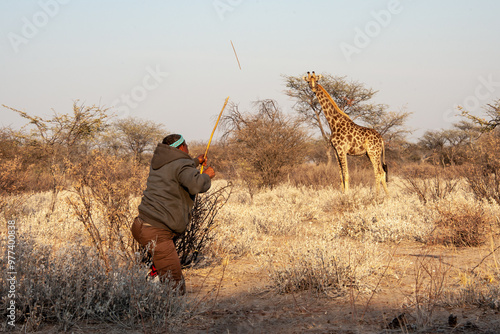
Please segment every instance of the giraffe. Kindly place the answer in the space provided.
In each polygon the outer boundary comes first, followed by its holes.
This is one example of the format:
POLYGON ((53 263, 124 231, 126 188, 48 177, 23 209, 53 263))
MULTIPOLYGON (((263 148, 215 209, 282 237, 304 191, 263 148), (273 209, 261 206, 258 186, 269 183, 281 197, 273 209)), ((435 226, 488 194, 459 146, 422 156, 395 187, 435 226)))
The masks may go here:
POLYGON ((347 155, 362 155, 367 154, 373 166, 375 177, 376 193, 378 195, 380 184, 382 185, 386 194, 388 194, 387 183, 387 167, 385 163, 385 152, 384 143, 382 137, 376 130, 360 126, 356 124, 339 108, 335 102, 323 87, 317 83, 323 77, 320 75, 316 76, 314 72, 307 72, 307 78, 305 75, 303 78, 315 94, 320 104, 331 129, 331 136, 330 140, 336 152, 338 160, 343 192, 349 191, 349 178, 347 162, 347 155))

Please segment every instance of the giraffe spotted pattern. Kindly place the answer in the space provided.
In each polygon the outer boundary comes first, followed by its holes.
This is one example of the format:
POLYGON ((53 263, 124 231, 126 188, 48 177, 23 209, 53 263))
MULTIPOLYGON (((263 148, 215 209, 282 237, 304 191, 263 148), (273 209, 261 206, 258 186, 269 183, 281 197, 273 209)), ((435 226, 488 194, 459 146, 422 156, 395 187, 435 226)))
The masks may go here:
POLYGON ((321 75, 316 76, 314 72, 309 73, 304 79, 315 94, 320 104, 331 129, 331 142, 336 151, 340 169, 340 173, 343 190, 348 192, 349 188, 349 176, 347 162, 347 155, 362 155, 367 154, 373 166, 375 177, 376 192, 378 194, 381 183, 387 195, 388 193, 386 178, 385 152, 384 143, 382 137, 376 130, 355 124, 336 104, 326 91, 318 82, 321 78, 321 75))

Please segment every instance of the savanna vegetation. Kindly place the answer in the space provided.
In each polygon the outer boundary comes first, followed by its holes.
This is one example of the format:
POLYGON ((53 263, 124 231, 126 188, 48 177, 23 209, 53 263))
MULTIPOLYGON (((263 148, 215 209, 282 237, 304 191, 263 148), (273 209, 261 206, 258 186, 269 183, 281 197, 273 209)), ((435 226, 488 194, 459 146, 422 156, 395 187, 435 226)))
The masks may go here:
MULTIPOLYGON (((2 329, 29 332, 128 332, 314 332, 434 332, 479 331, 493 334, 500 324, 500 270, 498 257, 500 252, 500 99, 485 106, 485 115, 473 115, 464 110, 460 121, 449 129, 426 132, 417 142, 408 142, 410 113, 370 102, 376 92, 357 82, 327 75, 322 85, 356 123, 378 129, 386 141, 390 196, 374 196, 372 169, 366 156, 349 159, 353 190, 343 195, 335 155, 328 142, 329 130, 317 101, 300 77, 285 77, 289 96, 296 100, 294 110, 284 112, 274 99, 257 101, 251 110, 242 111, 236 102, 228 105, 220 127, 221 139, 212 144, 208 159, 218 174, 209 193, 198 195, 188 231, 175 241, 185 270, 189 294, 181 296, 154 280, 145 280, 149 269, 129 230, 145 186, 151 154, 157 142, 169 132, 164 125, 137 118, 113 119, 112 110, 75 102, 71 111, 41 118, 5 105, 4 111, 17 113, 27 121, 22 129, 0 128, 0 190, 2 261, 1 285, 2 329), (14 300, 14 317, 8 308, 14 300), (463 314, 479 314, 468 318, 463 314)), ((204 153, 206 142, 190 143, 191 155, 204 153)))

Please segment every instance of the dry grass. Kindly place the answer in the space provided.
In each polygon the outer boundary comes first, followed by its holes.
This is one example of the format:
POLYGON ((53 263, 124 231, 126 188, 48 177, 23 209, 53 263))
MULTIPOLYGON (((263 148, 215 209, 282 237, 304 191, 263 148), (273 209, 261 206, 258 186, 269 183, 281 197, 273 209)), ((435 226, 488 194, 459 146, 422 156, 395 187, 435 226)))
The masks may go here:
MULTIPOLYGON (((491 202, 479 202, 472 197, 469 189, 459 180, 455 180, 456 185, 445 191, 435 191, 431 201, 422 201, 419 194, 409 191, 404 179, 394 176, 391 185, 392 196, 381 201, 375 198, 371 188, 355 187, 351 192, 344 194, 334 187, 297 187, 286 183, 273 190, 263 191, 253 196, 252 201, 242 188, 237 189, 222 213, 217 250, 223 254, 237 258, 249 255, 267 269, 269 280, 267 288, 276 293, 295 293, 308 290, 316 296, 325 296, 331 298, 376 294, 378 283, 373 277, 383 279, 391 257, 380 245, 396 245, 400 243, 415 243, 425 249, 429 245, 442 245, 448 247, 478 247, 491 238, 498 239, 500 226, 491 219, 500 214, 499 206, 491 202)), ((412 287, 400 309, 406 313, 405 319, 414 324, 406 330, 432 328, 437 309, 449 304, 452 297, 460 300, 453 276, 450 265, 441 258, 424 253, 420 255, 423 260, 415 261, 411 274, 413 281, 407 284, 412 287)), ((488 292, 476 296, 483 301, 473 305, 494 306, 497 311, 498 300, 491 291, 500 292, 498 262, 490 255, 496 265, 488 268, 488 275, 495 278, 486 283, 488 292)), ((484 288, 484 281, 479 278, 472 280, 472 286, 484 288)), ((443 184, 454 181, 434 176, 434 180, 443 184)), ((471 270, 461 269, 460 275, 471 270)), ((492 254, 498 254, 498 248, 492 254)))
MULTIPOLYGON (((185 301, 166 286, 145 280, 148 269, 141 265, 139 259, 124 263, 122 253, 111 249, 106 253, 107 265, 103 260, 95 246, 90 240, 81 223, 70 211, 65 199, 74 195, 67 192, 61 194, 59 204, 51 215, 46 214, 50 211, 51 194, 34 194, 21 203, 17 202, 17 216, 9 218, 16 221, 15 269, 17 273, 16 298, 18 329, 29 332, 43 329, 48 324, 56 324, 59 331, 65 331, 81 321, 111 323, 125 328, 138 327, 145 318, 147 327, 159 327, 164 325, 166 321, 172 322, 181 317, 187 306, 185 301)), ((2 271, 1 295, 5 295, 7 271, 2 271)), ((2 224, 2 248, 6 250, 5 228, 6 224, 2 224)), ((1 303, 6 303, 8 298, 4 297, 1 303)), ((3 329, 10 329, 4 322, 3 329)))
MULTIPOLYGON (((457 187, 451 196, 438 197, 426 203, 415 193, 407 190, 403 179, 393 176, 390 184, 391 196, 385 199, 375 198, 370 187, 354 186, 351 192, 343 195, 337 186, 296 186, 289 183, 280 185, 271 190, 262 190, 251 197, 244 186, 235 185, 228 201, 218 214, 212 227, 211 242, 204 255, 206 268, 195 266, 186 270, 186 277, 193 277, 202 272, 206 273, 202 286, 206 287, 217 268, 222 268, 223 275, 214 282, 214 289, 193 291, 186 298, 171 294, 165 287, 143 280, 147 270, 133 261, 126 263, 117 251, 108 250, 109 266, 104 265, 82 224, 69 208, 66 199, 76 195, 63 191, 53 211, 50 215, 51 193, 31 194, 20 201, 19 196, 3 197, 10 210, 4 212, 3 220, 16 219, 19 230, 20 269, 18 291, 18 328, 28 331, 42 330, 47 324, 56 323, 62 331, 89 321, 110 322, 124 329, 140 330, 146 322, 146 327, 161 328, 167 324, 172 332, 183 332, 185 326, 217 312, 217 300, 221 300, 225 282, 231 278, 231 264, 251 259, 259 278, 259 292, 275 296, 304 294, 328 300, 347 300, 351 305, 353 314, 364 315, 371 306, 387 280, 407 281, 406 297, 400 304, 400 313, 405 312, 404 320, 412 325, 403 330, 425 330, 436 326, 435 316, 441 307, 476 307, 499 310, 500 275, 496 242, 500 225, 493 217, 500 217, 500 207, 494 201, 478 202, 466 187, 457 187), (491 244, 491 253, 468 267, 451 267, 445 260, 429 261, 434 257, 424 252, 410 267, 406 260, 393 258, 393 247, 404 242, 424 248, 437 244, 452 252, 456 247, 467 248, 491 244), (467 240, 465 236, 473 236, 475 240, 467 240)), ((362 316, 349 320, 356 324, 367 323, 362 316)), ((214 182, 214 189, 226 186, 223 180, 214 182)), ((139 197, 133 197, 131 207, 137 207, 139 197)), ((4 222, 1 232, 3 237, 6 231, 4 222)))
MULTIPOLYGON (((330 185, 337 187, 341 185, 340 173, 337 161, 333 161, 331 166, 324 164, 315 165, 313 164, 304 164, 293 168, 293 172, 289 174, 288 178, 290 183, 296 186, 301 186, 314 187, 318 189, 330 185)), ((362 186, 371 186, 374 182, 374 173, 368 159, 364 157, 349 157, 349 164, 350 185, 359 187, 362 186)))

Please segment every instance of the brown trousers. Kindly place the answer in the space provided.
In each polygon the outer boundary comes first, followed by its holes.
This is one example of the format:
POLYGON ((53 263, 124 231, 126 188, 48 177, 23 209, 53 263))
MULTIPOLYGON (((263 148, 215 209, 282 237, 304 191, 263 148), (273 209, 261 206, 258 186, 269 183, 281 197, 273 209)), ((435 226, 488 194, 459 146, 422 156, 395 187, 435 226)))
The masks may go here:
POLYGON ((168 278, 172 279, 175 283, 175 287, 180 285, 179 289, 183 294, 185 291, 185 286, 184 279, 182 274, 180 261, 173 240, 175 236, 174 232, 150 226, 143 225, 143 220, 136 216, 131 228, 134 239, 138 241, 142 246, 147 247, 148 251, 152 256, 154 265, 158 272, 160 278, 163 282, 168 278))

